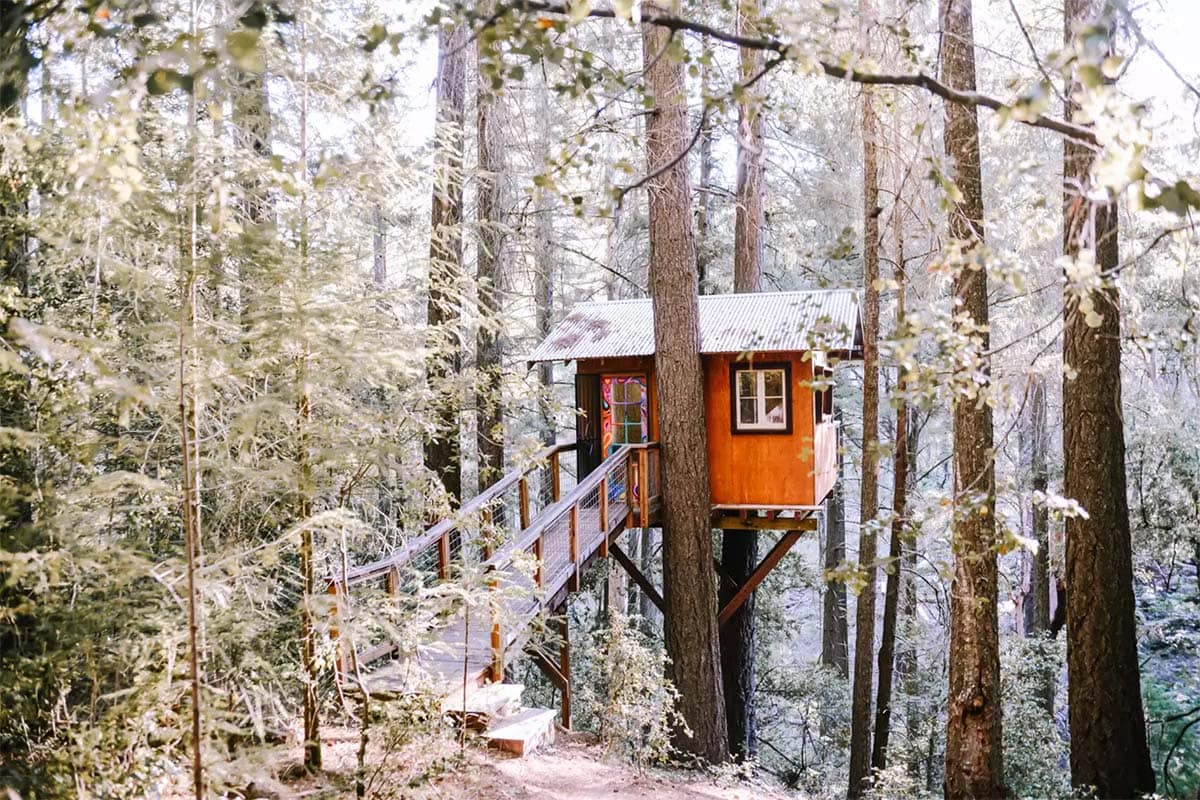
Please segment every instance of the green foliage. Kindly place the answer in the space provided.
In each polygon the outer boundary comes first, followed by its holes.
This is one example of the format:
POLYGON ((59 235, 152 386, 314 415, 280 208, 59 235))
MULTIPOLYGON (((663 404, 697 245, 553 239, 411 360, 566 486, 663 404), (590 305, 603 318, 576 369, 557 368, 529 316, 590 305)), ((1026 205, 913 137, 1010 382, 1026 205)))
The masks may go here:
POLYGON ((594 677, 577 694, 584 713, 595 717, 599 738, 607 751, 617 753, 640 767, 671 762, 676 754, 671 738, 677 729, 681 735, 691 736, 678 709, 679 695, 670 681, 665 677, 668 660, 662 650, 654 646, 636 626, 637 618, 613 612, 607 627, 594 634, 594 677))
POLYGON ((1143 697, 1150 734, 1149 741, 1160 795, 1170 798, 1194 798, 1200 790, 1200 721, 1200 708, 1195 704, 1200 688, 1193 679, 1192 685, 1165 686, 1149 676, 1143 682, 1143 697))
POLYGON ((1001 665, 1001 685, 1003 708, 1003 743, 1005 781, 1013 796, 1025 798, 1069 797, 1071 791, 1065 766, 1067 762, 1067 743, 1059 732, 1056 721, 1046 708, 1045 696, 1055 697, 1058 681, 1065 659, 1065 642, 1061 639, 1010 636, 1002 640, 1001 665))

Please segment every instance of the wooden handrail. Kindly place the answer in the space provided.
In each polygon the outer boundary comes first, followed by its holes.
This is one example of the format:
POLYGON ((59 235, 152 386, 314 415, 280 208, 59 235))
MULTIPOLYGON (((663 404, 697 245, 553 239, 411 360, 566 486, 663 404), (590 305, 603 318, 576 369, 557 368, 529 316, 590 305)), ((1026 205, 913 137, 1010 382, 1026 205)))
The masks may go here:
MULTIPOLYGON (((462 519, 484 510, 504 493, 515 485, 531 472, 539 468, 555 454, 575 450, 578 445, 574 442, 552 445, 540 451, 528 467, 520 471, 515 470, 509 473, 461 507, 452 517, 440 521, 387 557, 352 568, 345 574, 344 581, 347 585, 368 581, 385 574, 391 569, 402 566, 418 553, 427 549, 458 528, 462 519)), ((343 584, 343 576, 333 576, 328 581, 334 584, 343 584)))
POLYGON ((625 444, 603 461, 599 467, 586 477, 558 502, 547 507, 517 539, 506 544, 484 563, 485 568, 495 568, 504 564, 516 552, 530 550, 535 542, 547 528, 600 484, 601 480, 623 461, 627 466, 633 461, 630 457, 635 451, 658 448, 658 442, 625 444))

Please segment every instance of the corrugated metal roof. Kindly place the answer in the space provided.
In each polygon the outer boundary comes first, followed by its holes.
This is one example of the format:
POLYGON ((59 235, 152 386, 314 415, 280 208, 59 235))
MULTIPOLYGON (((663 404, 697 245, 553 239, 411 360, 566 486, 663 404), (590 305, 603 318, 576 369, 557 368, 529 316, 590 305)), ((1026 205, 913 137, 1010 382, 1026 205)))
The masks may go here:
MULTIPOLYGON (((816 290, 763 293, 704 295, 699 298, 700 350, 704 353, 772 352, 816 350, 829 351, 850 351, 858 348, 859 311, 856 294, 850 290, 816 290)), ((650 299, 579 303, 525 359, 531 362, 650 355, 655 351, 651 300, 650 299)))

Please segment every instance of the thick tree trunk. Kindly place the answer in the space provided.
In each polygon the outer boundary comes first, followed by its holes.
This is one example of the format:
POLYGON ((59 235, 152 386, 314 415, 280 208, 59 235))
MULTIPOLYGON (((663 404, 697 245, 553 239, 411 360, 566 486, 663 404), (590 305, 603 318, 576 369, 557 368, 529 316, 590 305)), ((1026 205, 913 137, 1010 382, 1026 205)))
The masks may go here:
POLYGON ((480 490, 485 489, 502 475, 504 467, 504 432, 503 427, 501 317, 500 311, 501 253, 503 237, 500 203, 504 145, 500 114, 502 107, 496 100, 486 70, 487 62, 499 56, 489 53, 484 37, 477 38, 477 100, 478 180, 477 213, 478 233, 476 278, 478 298, 479 324, 476 336, 476 360, 478 375, 476 388, 477 429, 476 433, 480 490))
MULTIPOLYGON (((945 792, 948 799, 998 797, 1004 793, 1002 762, 997 604, 998 578, 994 518, 993 425, 991 407, 980 399, 958 396, 953 409, 954 507, 953 523, 954 575, 951 590, 948 721, 945 760, 945 792)), ((972 266, 963 265, 954 278, 957 326, 976 341, 980 372, 987 376, 988 324, 987 277, 983 267, 984 219, 977 115, 974 108, 946 102, 944 137, 946 158, 954 164, 953 179, 962 196, 949 213, 949 236, 972 266)), ((971 91, 976 87, 971 0, 941 0, 940 13, 942 32, 941 63, 943 80, 957 89, 971 91)))
POLYGON ((666 649, 672 661, 672 675, 683 700, 681 709, 693 736, 677 736, 679 747, 714 762, 725 760, 729 752, 721 674, 712 546, 702 367, 699 355, 697 272, 692 228, 691 197, 686 158, 664 170, 685 149, 688 139, 683 65, 664 55, 672 33, 655 25, 642 26, 646 87, 655 105, 647 120, 646 151, 647 169, 657 176, 648 184, 650 240, 650 283, 655 325, 657 386, 659 395, 664 537, 664 582, 666 649))
MULTIPOLYGON (((700 294, 707 294, 713 291, 708 274, 709 265, 712 258, 712 247, 709 241, 709 234, 712 200, 712 175, 714 163, 712 152, 715 128, 711 114, 706 114, 702 119, 698 150, 699 156, 699 187, 697 204, 696 223, 698 289, 700 294)), ((701 66, 701 86, 702 96, 706 97, 710 94, 712 67, 711 61, 706 59, 701 66)), ((704 36, 703 45, 707 50, 710 44, 708 38, 704 36)))
MULTIPOLYGON (((764 152, 762 98, 753 88, 746 91, 738 107, 737 170, 734 258, 734 292, 756 292, 762 290, 762 262, 764 215, 763 181, 764 177, 764 152)), ((761 9, 761 0, 738 0, 737 22, 740 35, 756 36, 761 9)), ((750 81, 763 67, 763 55, 761 50, 743 47, 740 51, 740 77, 742 82, 750 81)))
MULTIPOLYGON (((884 607, 878 662, 878 678, 874 737, 872 751, 872 769, 880 770, 886 769, 892 706, 892 692, 899 597, 902 573, 907 501, 908 463, 908 407, 904 396, 905 380, 902 372, 898 379, 898 399, 895 417, 895 444, 893 456, 893 515, 891 524, 888 574, 886 580, 884 607)), ((906 276, 904 268, 903 233, 899 201, 893 211, 896 264, 894 273, 897 286, 897 329, 902 332, 905 326, 906 300, 906 276)))
MULTIPOLYGON (((878 214, 877 130, 872 89, 863 90, 862 111, 862 131, 864 147, 864 216, 863 239, 864 265, 864 298, 862 313, 864 347, 862 432, 862 469, 858 560, 865 577, 865 583, 856 600, 855 655, 853 673, 848 797, 856 798, 866 789, 870 769, 873 674, 875 653, 876 591, 876 533, 874 522, 878 509, 878 339, 879 295, 877 286, 879 237, 878 214)), ((860 7, 864 19, 870 7, 864 2, 860 7)))
MULTIPOLYGON (((1092 249, 1098 270, 1109 275, 1106 286, 1088 297, 1094 310, 1090 316, 1078 296, 1068 290, 1064 306, 1064 365, 1068 371, 1063 386, 1064 492, 1087 509, 1087 518, 1069 518, 1066 523, 1066 610, 1070 760, 1073 785, 1094 787, 1100 797, 1127 797, 1154 792, 1155 779, 1149 755, 1140 688, 1130 530, 1126 490, 1125 451, 1121 397, 1121 340, 1120 299, 1113 274, 1119 263, 1117 207, 1114 203, 1090 205, 1079 188, 1088 186, 1092 150, 1067 140, 1064 144, 1064 252, 1069 255, 1092 249)), ((1069 46, 1079 28, 1086 25, 1113 25, 1105 0, 1068 0, 1065 6, 1065 40, 1069 46)), ((1078 111, 1071 102, 1068 114, 1078 111)), ((1107 53, 1094 54, 1097 62, 1107 53)))
MULTIPOLYGON (((835 669, 844 679, 849 677, 847 604, 846 585, 840 580, 826 580, 823 595, 822 638, 821 663, 835 669)), ((845 560, 845 519, 844 488, 841 447, 838 447, 838 478, 826 503, 826 516, 823 566, 826 573, 836 570, 845 560)))
POLYGON ((432 211, 427 315, 431 352, 427 364, 428 379, 433 397, 434 429, 424 446, 425 464, 440 480, 452 503, 458 502, 462 495, 460 431, 460 404, 456 393, 447 386, 461 371, 461 331, 463 187, 462 183, 468 30, 461 26, 449 31, 439 30, 436 94, 437 105, 435 126, 436 148, 432 211))
MULTIPOLYGON (((737 205, 735 215, 734 267, 734 292, 741 293, 762 291, 763 183, 763 148, 761 98, 748 90, 739 106, 737 150, 737 205)), ((756 752, 754 702, 755 597, 754 592, 721 629, 722 666, 730 741, 733 756, 752 759, 756 752)), ((744 583, 758 562, 758 531, 722 531, 722 565, 726 574, 737 585, 744 583)), ((737 12, 738 31, 743 35, 754 35, 761 9, 760 0, 739 0, 737 12)), ((741 51, 741 81, 747 81, 761 69, 762 51, 747 48, 741 51)), ((737 587, 726 587, 722 594, 722 604, 731 597, 737 587)))

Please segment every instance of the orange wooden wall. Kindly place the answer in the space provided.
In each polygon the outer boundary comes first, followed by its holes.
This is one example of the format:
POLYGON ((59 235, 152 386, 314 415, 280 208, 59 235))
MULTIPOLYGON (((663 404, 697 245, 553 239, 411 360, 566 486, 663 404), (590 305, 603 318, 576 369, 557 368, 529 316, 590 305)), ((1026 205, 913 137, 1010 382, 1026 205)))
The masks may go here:
POLYGON ((716 505, 814 505, 813 446, 813 429, 812 364, 800 354, 772 353, 754 360, 762 363, 787 361, 792 364, 790 388, 793 418, 792 433, 731 433, 730 365, 738 362, 737 354, 704 356, 707 433, 711 491, 711 502, 716 505))
MULTIPOLYGON (((763 363, 787 361, 792 365, 790 386, 793 420, 792 433, 731 433, 730 365, 740 361, 736 354, 704 355, 706 417, 712 505, 802 506, 815 504, 818 485, 823 499, 834 479, 836 433, 830 429, 826 437, 831 443, 822 474, 814 475, 814 431, 812 381, 812 364, 799 353, 772 353, 754 360, 763 363)), ((578 373, 608 375, 645 374, 648 378, 651 440, 659 439, 658 398, 653 356, 580 360, 577 365, 578 373)))

